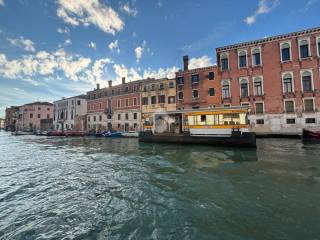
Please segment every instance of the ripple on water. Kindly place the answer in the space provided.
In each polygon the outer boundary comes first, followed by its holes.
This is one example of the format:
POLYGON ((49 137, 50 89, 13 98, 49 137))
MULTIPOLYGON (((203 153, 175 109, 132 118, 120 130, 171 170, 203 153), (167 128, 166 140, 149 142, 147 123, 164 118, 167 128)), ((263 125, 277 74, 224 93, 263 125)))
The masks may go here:
POLYGON ((134 139, 76 138, 51 138, 31 136, 13 136, 0 131, 0 239, 317 239, 320 226, 318 219, 320 212, 319 204, 320 196, 320 175, 319 146, 304 146, 297 140, 258 139, 258 150, 216 148, 212 147, 143 144, 134 139))

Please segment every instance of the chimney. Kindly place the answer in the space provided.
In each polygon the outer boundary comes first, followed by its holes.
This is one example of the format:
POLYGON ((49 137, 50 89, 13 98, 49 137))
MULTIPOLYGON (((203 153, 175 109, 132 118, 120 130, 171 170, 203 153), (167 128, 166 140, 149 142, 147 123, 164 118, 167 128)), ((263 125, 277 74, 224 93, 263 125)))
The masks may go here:
POLYGON ((96 89, 99 90, 100 88, 100 84, 98 82, 96 85, 96 89))
POLYGON ((122 77, 122 84, 125 84, 125 77, 122 77))
POLYGON ((111 89, 112 85, 112 80, 109 80, 108 83, 108 84, 111 89))
POLYGON ((183 59, 184 71, 188 71, 188 67, 189 61, 188 55, 184 55, 186 56, 183 56, 183 59))

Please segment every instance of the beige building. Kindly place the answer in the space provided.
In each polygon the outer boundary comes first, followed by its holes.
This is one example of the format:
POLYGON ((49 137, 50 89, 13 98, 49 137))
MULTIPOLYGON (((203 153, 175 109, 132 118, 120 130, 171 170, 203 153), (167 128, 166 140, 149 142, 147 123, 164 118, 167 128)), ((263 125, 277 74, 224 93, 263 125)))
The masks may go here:
POLYGON ((33 102, 35 103, 31 103, 23 105, 19 107, 18 116, 16 123, 16 130, 28 131, 47 130, 49 129, 45 129, 44 130, 40 123, 45 123, 45 128, 51 128, 53 116, 53 104, 48 102, 33 102))
POLYGON ((155 121, 154 116, 155 113, 165 113, 171 111, 176 111, 176 83, 175 79, 162 78, 164 79, 148 79, 141 83, 141 122, 143 129, 151 129, 154 121, 155 121))

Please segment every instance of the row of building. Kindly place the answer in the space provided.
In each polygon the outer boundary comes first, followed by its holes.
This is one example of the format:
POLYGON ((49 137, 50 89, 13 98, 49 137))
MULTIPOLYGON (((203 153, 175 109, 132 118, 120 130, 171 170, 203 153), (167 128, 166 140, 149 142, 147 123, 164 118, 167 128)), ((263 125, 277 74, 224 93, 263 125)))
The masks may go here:
MULTIPOLYGON (((189 56, 183 56, 183 69, 177 72, 174 79, 146 79, 130 82, 123 78, 121 84, 113 85, 110 80, 107 87, 101 89, 98 83, 96 89, 88 92, 84 95, 60 100, 53 103, 36 103, 19 107, 16 126, 42 128, 35 120, 31 127, 30 119, 37 120, 37 116, 52 118, 53 129, 68 130, 101 131, 111 129, 118 131, 139 131, 150 127, 154 121, 152 113, 191 109, 212 109, 219 107, 246 106, 249 110, 249 116, 250 126, 253 131, 269 133, 278 132, 299 132, 302 128, 320 126, 320 27, 307 30, 216 48, 217 65, 189 70, 189 56), (45 108, 38 107, 37 104, 47 104, 45 108)), ((16 110, 13 106, 8 112, 16 110)))

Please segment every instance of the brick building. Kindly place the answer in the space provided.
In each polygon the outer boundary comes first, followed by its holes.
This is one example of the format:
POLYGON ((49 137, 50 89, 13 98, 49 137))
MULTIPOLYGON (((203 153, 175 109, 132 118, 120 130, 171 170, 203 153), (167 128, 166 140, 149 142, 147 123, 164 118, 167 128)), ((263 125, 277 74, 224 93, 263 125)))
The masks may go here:
POLYGON ((252 130, 259 132, 300 132, 303 127, 314 127, 320 125, 320 72, 320 28, 306 30, 227 46, 216 48, 218 66, 188 70, 188 58, 184 56, 184 70, 176 73, 177 89, 177 109, 208 108, 220 106, 248 106, 250 112, 249 119, 252 130))
POLYGON ((189 62, 188 56, 184 56, 183 61, 184 69, 176 73, 177 97, 177 109, 180 110, 187 109, 208 108, 212 108, 216 106, 220 106, 221 99, 220 82, 217 78, 218 72, 217 74, 218 69, 217 66, 212 66, 208 67, 189 70, 188 66, 189 62))
POLYGON ((118 85, 113 88, 114 94, 112 98, 112 129, 123 132, 134 131, 139 131, 140 129, 141 116, 140 101, 140 81, 126 82, 124 77, 122 79, 122 84, 118 85))
POLYGON ((147 79, 141 82, 141 123, 144 128, 150 128, 152 125, 154 120, 153 118, 153 114, 156 113, 172 111, 176 111, 176 81, 173 79, 164 78, 162 79, 147 79))
MULTIPOLYGON (((43 129, 41 122, 44 119, 53 119, 53 104, 48 102, 33 102, 35 103, 31 103, 23 105, 19 107, 18 115, 16 123, 16 130, 29 131, 46 130, 50 130, 48 129, 43 129)), ((52 123, 50 127, 51 129, 52 125, 52 123)))
POLYGON ((4 127, 6 131, 15 131, 17 116, 18 118, 19 107, 17 106, 12 106, 8 108, 6 108, 5 113, 5 125, 4 127))

